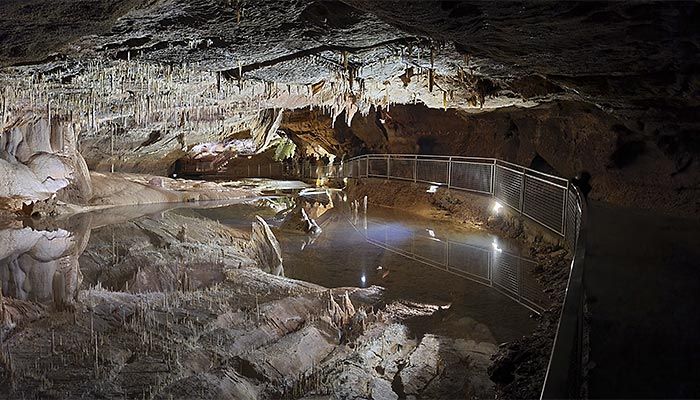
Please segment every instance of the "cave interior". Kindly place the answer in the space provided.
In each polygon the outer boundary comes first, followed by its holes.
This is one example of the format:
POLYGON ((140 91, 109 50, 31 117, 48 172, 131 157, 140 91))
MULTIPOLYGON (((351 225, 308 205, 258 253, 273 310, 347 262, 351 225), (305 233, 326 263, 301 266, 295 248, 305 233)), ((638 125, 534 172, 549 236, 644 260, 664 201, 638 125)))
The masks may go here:
POLYGON ((372 398, 700 398, 697 296, 700 286, 700 25, 700 2, 652 2, 404 0, 2 0, 0 9, 0 398, 372 398), (521 175, 521 191, 510 204, 508 173, 521 175), (561 359, 579 367, 558 375, 561 359))

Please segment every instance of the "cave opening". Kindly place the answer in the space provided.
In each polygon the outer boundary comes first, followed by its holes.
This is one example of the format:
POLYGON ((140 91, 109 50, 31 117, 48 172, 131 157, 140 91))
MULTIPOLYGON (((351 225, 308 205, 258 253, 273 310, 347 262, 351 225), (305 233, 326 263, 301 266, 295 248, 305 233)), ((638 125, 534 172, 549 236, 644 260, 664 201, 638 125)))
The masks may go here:
POLYGON ((539 2, 310 0, 306 1, 32 0, 0 3, 0 398, 214 398, 218 399, 365 398, 369 399, 534 398, 699 398, 695 298, 700 285, 697 265, 700 231, 700 143, 697 116, 700 7, 694 2, 539 2))

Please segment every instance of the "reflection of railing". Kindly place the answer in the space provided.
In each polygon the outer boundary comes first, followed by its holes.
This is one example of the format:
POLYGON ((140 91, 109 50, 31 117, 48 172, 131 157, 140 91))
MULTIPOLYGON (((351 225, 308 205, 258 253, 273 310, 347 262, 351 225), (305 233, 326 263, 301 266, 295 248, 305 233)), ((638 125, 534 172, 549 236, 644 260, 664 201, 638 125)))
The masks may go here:
POLYGON ((541 313, 549 304, 538 283, 527 271, 535 266, 535 262, 500 249, 495 241, 491 247, 484 247, 452 240, 447 237, 438 237, 430 230, 427 235, 418 234, 414 231, 391 225, 367 221, 363 226, 355 226, 369 243, 414 260, 491 287, 532 310, 541 313))

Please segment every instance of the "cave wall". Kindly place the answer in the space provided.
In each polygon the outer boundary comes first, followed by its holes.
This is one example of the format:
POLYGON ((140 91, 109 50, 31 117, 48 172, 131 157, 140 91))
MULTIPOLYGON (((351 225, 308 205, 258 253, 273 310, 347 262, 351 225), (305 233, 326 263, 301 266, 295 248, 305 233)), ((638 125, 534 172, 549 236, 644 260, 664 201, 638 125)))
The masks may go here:
POLYGON ((634 207, 662 210, 669 214, 700 215, 698 196, 700 177, 700 133, 697 126, 690 118, 670 120, 664 117, 652 118, 645 112, 634 119, 629 115, 620 116, 583 102, 563 101, 528 109, 514 108, 476 114, 450 109, 444 111, 417 105, 396 105, 387 110, 373 110, 368 116, 356 116, 349 128, 339 119, 331 129, 329 117, 304 110, 298 112, 305 118, 317 119, 296 124, 290 131, 307 143, 330 147, 354 155, 365 152, 452 155, 495 157, 565 177, 573 177, 582 170, 592 174, 592 199, 634 207))
MULTIPOLYGON (((15 129, 7 124, 26 111, 59 115, 83 125, 79 148, 91 169, 109 172, 114 161, 116 171, 167 174, 170 166, 192 145, 226 140, 233 133, 249 130, 261 111, 285 110, 281 127, 303 148, 322 148, 339 155, 388 152, 495 156, 570 177, 584 168, 594 175, 593 197, 617 203, 698 214, 698 113, 700 106, 698 3, 659 2, 639 4, 632 2, 547 2, 517 3, 457 1, 421 2, 338 0, 232 2, 152 0, 87 1, 79 0, 0 1, 0 124, 4 131, 15 129)), ((18 163, 2 157, 0 193, 41 199, 63 187, 67 197, 89 195, 89 180, 74 187, 65 183, 73 178, 43 176, 46 169, 83 171, 84 163, 76 156, 47 157, 54 149, 18 163)))

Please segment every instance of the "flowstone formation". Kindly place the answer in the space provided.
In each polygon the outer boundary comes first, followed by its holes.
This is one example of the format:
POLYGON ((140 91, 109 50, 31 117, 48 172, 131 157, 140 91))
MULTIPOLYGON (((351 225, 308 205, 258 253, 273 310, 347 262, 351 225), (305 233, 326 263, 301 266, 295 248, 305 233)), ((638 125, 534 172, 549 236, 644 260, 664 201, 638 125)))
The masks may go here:
POLYGON ((53 197, 58 193, 60 198, 82 204, 93 195, 88 168, 77 148, 78 144, 79 129, 72 125, 44 119, 38 115, 29 113, 8 126, 0 137, 0 198, 13 199, 17 201, 30 202, 42 201, 53 197))

